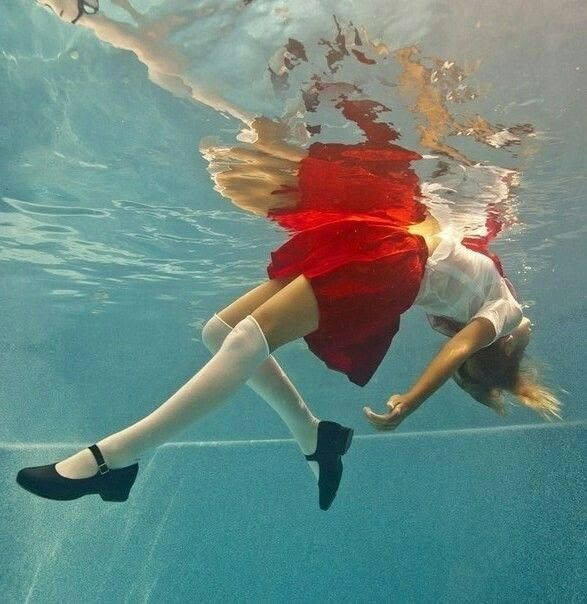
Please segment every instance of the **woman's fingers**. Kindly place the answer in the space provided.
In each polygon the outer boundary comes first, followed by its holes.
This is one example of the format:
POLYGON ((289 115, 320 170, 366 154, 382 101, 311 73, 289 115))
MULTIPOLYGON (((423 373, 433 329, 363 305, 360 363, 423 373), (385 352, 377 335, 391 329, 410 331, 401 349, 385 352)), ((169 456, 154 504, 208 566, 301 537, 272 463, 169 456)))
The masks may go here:
POLYGON ((401 422, 401 418, 397 412, 392 409, 389 412, 381 414, 376 413, 369 407, 364 407, 363 411, 372 425, 378 429, 383 430, 390 430, 395 428, 401 422))

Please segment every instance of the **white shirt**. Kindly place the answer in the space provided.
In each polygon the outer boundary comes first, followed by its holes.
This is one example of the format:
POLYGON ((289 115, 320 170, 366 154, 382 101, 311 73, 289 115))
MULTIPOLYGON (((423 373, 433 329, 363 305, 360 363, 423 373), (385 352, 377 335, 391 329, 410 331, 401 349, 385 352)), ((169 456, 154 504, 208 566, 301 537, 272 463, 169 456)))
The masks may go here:
POLYGON ((523 317, 522 308, 512 294, 504 278, 500 275, 491 259, 481 253, 475 252, 463 246, 450 229, 441 232, 439 244, 427 261, 424 276, 417 296, 414 303, 422 308, 430 315, 433 326, 441 326, 443 317, 464 326, 475 318, 484 317, 491 322, 495 330, 495 340, 508 334, 518 326, 523 317))

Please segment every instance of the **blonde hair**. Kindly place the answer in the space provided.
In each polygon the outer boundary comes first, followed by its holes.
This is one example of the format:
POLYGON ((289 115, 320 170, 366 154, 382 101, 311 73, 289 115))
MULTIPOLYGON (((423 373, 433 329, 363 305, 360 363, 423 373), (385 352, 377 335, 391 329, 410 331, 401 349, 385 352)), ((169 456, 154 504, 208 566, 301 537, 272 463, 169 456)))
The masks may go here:
POLYGON ((518 379, 514 388, 510 391, 520 403, 536 412, 549 422, 555 419, 561 419, 561 403, 553 391, 538 380, 538 372, 534 368, 526 367, 519 371, 518 379))
POLYGON ((561 419, 561 403, 554 391, 539 379, 539 369, 536 363, 522 362, 522 354, 510 356, 506 354, 503 341, 498 340, 490 346, 480 350, 469 358, 459 369, 453 377, 458 385, 476 400, 491 408, 500 415, 504 416, 506 412, 504 392, 511 394, 517 402, 539 414, 546 420, 561 419))

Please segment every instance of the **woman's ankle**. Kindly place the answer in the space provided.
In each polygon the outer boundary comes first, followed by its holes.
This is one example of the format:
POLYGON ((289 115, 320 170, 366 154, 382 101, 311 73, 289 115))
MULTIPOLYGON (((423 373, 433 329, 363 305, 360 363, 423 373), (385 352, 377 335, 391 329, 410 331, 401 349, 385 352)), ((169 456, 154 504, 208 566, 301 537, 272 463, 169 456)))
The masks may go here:
POLYGON ((119 469, 133 464, 138 461, 138 455, 127 446, 121 446, 121 443, 117 442, 114 434, 96 443, 102 454, 109 469, 119 469))
POLYGON ((299 446, 304 455, 310 455, 314 453, 317 446, 318 430, 319 420, 314 417, 312 421, 307 423, 301 431, 294 435, 299 446))

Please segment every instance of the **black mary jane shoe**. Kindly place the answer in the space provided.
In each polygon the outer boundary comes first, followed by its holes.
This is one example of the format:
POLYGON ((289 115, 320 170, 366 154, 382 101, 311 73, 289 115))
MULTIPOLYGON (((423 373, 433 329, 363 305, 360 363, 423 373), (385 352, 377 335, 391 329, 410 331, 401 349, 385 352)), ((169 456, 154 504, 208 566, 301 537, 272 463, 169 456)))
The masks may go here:
POLYGON ((81 479, 72 479, 61 476, 55 469, 56 463, 44 466, 30 467, 20 470, 17 476, 17 483, 26 490, 41 497, 54 500, 72 500, 90 494, 99 494, 104 501, 126 501, 133 485, 138 471, 138 463, 119 469, 109 469, 97 445, 95 444, 89 447, 95 458, 98 465, 98 472, 93 476, 81 479))
POLYGON ((341 458, 349 449, 352 441, 353 430, 334 422, 326 421, 321 421, 318 426, 318 432, 317 447, 315 453, 305 456, 308 461, 317 461, 319 466, 319 505, 322 510, 328 510, 336 495, 342 476, 343 466, 341 458))

